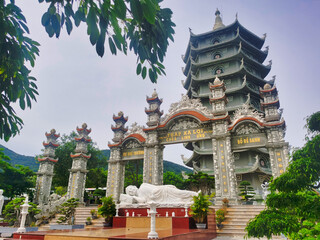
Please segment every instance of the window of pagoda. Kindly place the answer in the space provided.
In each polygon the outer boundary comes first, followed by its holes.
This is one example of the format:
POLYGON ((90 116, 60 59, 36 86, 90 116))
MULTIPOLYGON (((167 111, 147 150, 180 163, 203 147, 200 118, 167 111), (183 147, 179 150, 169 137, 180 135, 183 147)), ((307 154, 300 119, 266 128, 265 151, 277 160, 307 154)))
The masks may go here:
POLYGON ((214 74, 217 75, 222 74, 224 71, 222 67, 219 67, 214 70, 214 74))
POLYGON ((212 40, 212 44, 215 45, 220 43, 220 39, 219 38, 215 38, 212 40))
POLYGON ((217 60, 215 59, 220 59, 222 56, 220 52, 216 52, 212 55, 212 59, 217 60))

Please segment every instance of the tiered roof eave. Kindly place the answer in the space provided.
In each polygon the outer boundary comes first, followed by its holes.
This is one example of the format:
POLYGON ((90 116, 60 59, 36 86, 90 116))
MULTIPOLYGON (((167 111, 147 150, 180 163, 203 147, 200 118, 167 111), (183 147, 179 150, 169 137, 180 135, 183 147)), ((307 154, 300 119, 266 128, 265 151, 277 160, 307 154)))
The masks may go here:
POLYGON ((257 55, 258 58, 261 63, 265 60, 268 54, 268 49, 264 50, 262 50, 253 45, 249 42, 248 42, 238 33, 237 35, 230 39, 226 41, 220 43, 208 45, 200 48, 198 48, 191 46, 190 51, 191 51, 190 56, 195 57, 198 53, 210 51, 212 48, 216 49, 227 46, 232 45, 239 44, 241 43, 246 48, 248 48, 248 50, 253 51, 255 55, 257 55))
POLYGON ((225 62, 228 62, 233 59, 236 60, 240 60, 244 59, 245 62, 251 64, 263 74, 261 77, 261 78, 265 78, 269 73, 271 69, 271 65, 264 65, 261 63, 253 59, 246 54, 240 49, 238 52, 233 55, 227 57, 223 57, 218 59, 213 60, 209 60, 205 62, 201 63, 193 62, 195 61, 191 60, 191 71, 193 71, 195 72, 198 68, 210 66, 214 64, 221 64, 225 62))
MULTIPOLYGON (((274 80, 275 79, 270 80, 266 80, 253 74, 247 70, 246 66, 241 66, 239 69, 233 72, 229 73, 223 73, 218 76, 222 79, 229 78, 232 76, 240 75, 242 78, 245 74, 247 77, 247 79, 253 81, 257 83, 257 85, 262 86, 267 83, 268 83, 273 86, 274 80)), ((197 82, 205 81, 209 83, 209 82, 214 80, 216 75, 207 76, 205 77, 199 78, 190 73, 186 79, 183 83, 183 87, 186 89, 188 94, 191 94, 191 86, 197 85, 198 83, 197 82)))
POLYGON ((264 44, 265 40, 265 35, 264 37, 260 37, 250 31, 240 24, 240 22, 236 19, 234 22, 229 25, 213 30, 200 34, 195 34, 190 31, 190 35, 187 48, 185 53, 183 57, 183 61, 186 63, 191 51, 191 42, 198 40, 200 38, 207 38, 212 36, 217 33, 224 31, 237 30, 237 28, 239 28, 239 32, 243 32, 244 36, 248 36, 249 38, 248 40, 253 46, 254 44, 256 48, 261 49, 264 44), (252 41, 249 40, 250 38, 252 41))

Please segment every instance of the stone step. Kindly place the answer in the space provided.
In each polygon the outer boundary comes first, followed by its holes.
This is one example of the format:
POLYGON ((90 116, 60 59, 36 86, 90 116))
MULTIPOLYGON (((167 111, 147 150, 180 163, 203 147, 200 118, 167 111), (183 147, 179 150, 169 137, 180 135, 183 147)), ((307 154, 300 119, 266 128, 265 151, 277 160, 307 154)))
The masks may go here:
POLYGON ((259 210, 251 210, 247 209, 249 210, 243 209, 232 209, 228 210, 227 208, 227 212, 230 213, 251 213, 249 214, 254 213, 252 214, 260 213, 263 209, 261 211, 259 210))
MULTIPOLYGON (((229 207, 226 209, 227 211, 224 222, 222 222, 223 226, 222 230, 217 230, 218 236, 228 237, 241 236, 239 239, 244 238, 242 237, 246 234, 245 230, 245 226, 246 228, 248 222, 257 215, 263 210, 265 209, 265 206, 247 205, 239 205, 237 206, 233 206, 229 207)), ((216 209, 216 210, 219 209, 218 205, 216 209)))
MULTIPOLYGON (((248 208, 252 209, 257 208, 265 208, 265 205, 231 205, 227 207, 230 208, 248 208)), ((224 206, 222 205, 216 205, 212 206, 212 208, 221 208, 224 206)))
POLYGON ((250 218, 254 217, 260 213, 253 213, 237 212, 238 213, 232 212, 227 212, 227 215, 230 216, 234 217, 235 216, 245 217, 250 218))
POLYGON ((243 236, 246 234, 243 230, 244 229, 226 229, 225 226, 225 224, 221 230, 218 229, 217 232, 219 235, 222 234, 224 235, 227 234, 244 235, 243 236))
POLYGON ((238 230, 245 231, 245 229, 246 225, 233 225, 225 224, 223 228, 223 231, 230 230, 238 230))
MULTIPOLYGON (((233 240, 236 239, 243 240, 245 235, 246 235, 245 233, 237 232, 220 232, 220 230, 217 230, 218 235, 219 237, 223 237, 223 239, 233 240)), ((285 238, 278 236, 272 236, 271 240, 277 240, 281 239, 284 240, 285 238)), ((267 240, 267 238, 247 238, 250 240, 267 240)))
POLYGON ((241 224, 239 225, 243 224, 245 225, 247 224, 249 220, 239 220, 229 219, 225 219, 223 222, 223 224, 241 224))

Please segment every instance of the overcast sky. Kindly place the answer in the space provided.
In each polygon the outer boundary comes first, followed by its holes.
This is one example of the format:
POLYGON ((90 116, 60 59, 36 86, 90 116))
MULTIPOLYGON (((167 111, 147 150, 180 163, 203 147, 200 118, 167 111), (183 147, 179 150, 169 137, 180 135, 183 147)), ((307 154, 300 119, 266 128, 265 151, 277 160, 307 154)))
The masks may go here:
MULTIPOLYGON (((143 109, 148 106, 146 102, 146 95, 150 96, 155 88, 163 100, 162 109, 167 112, 171 103, 179 101, 184 90, 181 83, 185 78, 181 70, 184 64, 180 56, 185 53, 189 37, 189 26, 196 35, 213 29, 215 9, 219 8, 224 24, 228 25, 234 22, 236 13, 241 24, 260 37, 267 32, 267 38, 264 47, 269 45, 270 49, 265 65, 272 59, 272 69, 266 79, 271 79, 273 75, 277 75, 276 84, 279 91, 280 104, 284 111, 283 115, 287 124, 286 140, 294 147, 301 147, 304 142, 305 128, 305 117, 318 110, 320 106, 320 82, 319 78, 320 48, 320 1, 276 0, 200 0, 166 0, 161 4, 173 10, 173 20, 176 24, 175 42, 171 43, 164 63, 167 75, 159 79, 157 84, 152 84, 148 79, 143 80, 135 74, 136 58, 133 54, 112 56, 107 50, 103 58, 98 57, 90 43, 83 22, 82 27, 74 29, 70 37, 64 30, 59 39, 49 38, 41 24, 41 16, 46 10, 46 4, 39 4, 37 0, 17 0, 16 4, 21 7, 27 19, 32 38, 40 43, 40 57, 37 58, 35 67, 31 74, 36 77, 40 95, 34 103, 31 110, 17 111, 25 124, 20 134, 8 142, 0 141, 3 145, 20 154, 33 156, 41 153, 42 142, 46 139, 44 133, 54 128, 61 134, 68 134, 86 122, 92 130, 90 135, 100 149, 106 149, 113 136, 111 129, 112 115, 122 111, 129 117, 128 126, 135 122, 143 126, 148 118, 143 109)), ((165 151, 165 159, 182 164, 181 153, 189 157, 192 152, 185 150, 181 144, 166 146, 165 151)))

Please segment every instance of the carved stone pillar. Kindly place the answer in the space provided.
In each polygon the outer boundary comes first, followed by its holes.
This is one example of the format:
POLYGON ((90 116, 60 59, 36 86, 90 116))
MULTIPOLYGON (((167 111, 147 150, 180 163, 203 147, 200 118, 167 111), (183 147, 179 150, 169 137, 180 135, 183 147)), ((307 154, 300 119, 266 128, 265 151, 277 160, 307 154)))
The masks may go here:
POLYGON ((116 202, 119 200, 120 195, 123 191, 124 186, 125 166, 125 162, 122 161, 121 156, 121 148, 117 147, 112 147, 111 149, 110 158, 108 162, 108 173, 107 186, 107 190, 106 194, 107 196, 111 196, 111 194, 116 202))
POLYGON ((40 205, 48 203, 51 189, 54 166, 54 164, 59 160, 54 158, 55 156, 55 149, 60 145, 56 142, 60 135, 56 133, 56 129, 51 129, 50 133, 46 133, 47 141, 42 143, 45 148, 43 157, 38 158, 39 163, 40 161, 39 169, 37 173, 36 190, 34 201, 35 203, 40 205))
POLYGON ((237 203, 236 178, 234 160, 231 148, 231 142, 230 135, 228 132, 228 125, 229 117, 226 108, 227 101, 225 93, 226 88, 224 82, 222 81, 216 76, 213 84, 209 83, 209 88, 211 92, 210 102, 212 106, 212 109, 215 121, 213 123, 213 137, 212 141, 213 147, 213 157, 215 177, 216 199, 216 203, 220 205, 222 198, 228 198, 231 205, 237 203))
POLYGON ((124 186, 125 164, 122 160, 122 151, 121 144, 124 138, 125 133, 129 130, 125 126, 126 122, 128 121, 128 117, 124 117, 124 112, 120 111, 117 116, 113 114, 113 119, 115 122, 115 126, 111 126, 112 131, 114 132, 113 143, 109 143, 108 145, 111 149, 110 158, 108 162, 108 172, 107 187, 106 196, 112 196, 116 202, 119 200, 120 195, 123 191, 124 186))
POLYGON ((216 203, 220 205, 222 198, 228 198, 231 205, 237 203, 237 195, 236 186, 237 188, 236 180, 234 160, 231 148, 231 142, 229 134, 227 132, 227 122, 223 120, 224 121, 213 122, 213 141, 212 139, 213 146, 213 156, 215 176, 216 199, 216 203))
POLYGON ((162 185, 163 183, 163 146, 159 145, 158 146, 157 133, 156 131, 149 131, 151 132, 147 132, 147 143, 145 148, 144 149, 144 156, 143 177, 143 181, 144 183, 148 183, 156 185, 162 185))
POLYGON ((266 146, 268 149, 270 157, 270 161, 272 172, 272 176, 275 178, 282 174, 286 169, 288 165, 289 160, 288 149, 288 143, 284 141, 283 137, 284 133, 284 129, 280 127, 271 127, 273 128, 267 130, 267 134, 268 142, 266 146))
POLYGON ((285 122, 281 119, 282 111, 278 110, 280 106, 277 88, 273 85, 265 84, 263 89, 260 87, 260 93, 263 98, 261 102, 261 106, 265 113, 265 119, 269 126, 267 133, 268 142, 266 146, 269 152, 272 172, 273 178, 277 177, 284 172, 288 164, 288 143, 284 141, 285 129, 285 122))
POLYGON ((87 162, 89 158, 90 160, 91 154, 87 155, 88 151, 87 146, 91 141, 91 138, 87 136, 91 131, 91 129, 87 129, 87 124, 83 123, 82 128, 77 128, 77 130, 79 137, 75 137, 76 142, 76 146, 75 153, 70 155, 73 159, 72 164, 72 168, 68 171, 70 171, 69 180, 68 186, 67 199, 74 198, 79 199, 80 203, 83 203, 84 192, 85 190, 86 175, 88 171, 87 168, 87 162))

